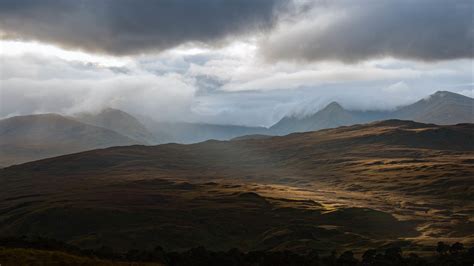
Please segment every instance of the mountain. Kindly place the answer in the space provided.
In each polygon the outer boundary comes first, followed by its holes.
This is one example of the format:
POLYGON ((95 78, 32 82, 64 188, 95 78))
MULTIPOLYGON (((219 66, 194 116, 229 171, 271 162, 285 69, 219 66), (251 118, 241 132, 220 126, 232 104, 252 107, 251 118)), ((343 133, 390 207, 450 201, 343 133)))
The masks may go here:
POLYGON ((149 249, 158 245, 168 251, 181 250, 202 246, 212 250, 228 250, 236 247, 243 251, 260 250, 307 252, 313 250, 326 254, 341 246, 354 252, 382 246, 403 245, 405 251, 423 251, 433 247, 439 241, 461 241, 466 245, 474 244, 472 215, 474 188, 474 124, 464 124, 444 126, 396 120, 384 121, 270 138, 227 141, 207 141, 191 145, 175 144, 117 147, 72 154, 0 169, 0 236, 44 236, 87 248, 111 247, 118 252, 133 249, 149 249))
POLYGON ((77 114, 75 118, 82 122, 110 129, 144 144, 173 143, 195 143, 211 139, 220 140, 228 140, 238 137, 249 135, 284 135, 296 132, 305 132, 337 127, 390 119, 402 119, 420 122, 440 124, 474 123, 474 99, 450 92, 440 91, 413 104, 401 107, 394 111, 364 111, 346 110, 338 102, 333 102, 314 114, 305 117, 289 116, 283 118, 270 128, 229 125, 222 125, 198 123, 174 122, 157 122, 150 118, 142 117, 138 119, 127 113, 116 109, 108 108, 96 114, 88 113, 77 114))
POLYGON ((52 114, 46 115, 18 117, 1 121, 2 127, 1 153, 0 166, 4 166, 68 153, 103 147, 118 145, 172 143, 195 143, 212 139, 218 140, 266 138, 258 135, 284 135, 296 132, 305 132, 395 118, 429 123, 440 124, 474 123, 474 99, 446 91, 441 91, 410 105, 402 107, 392 112, 365 111, 355 111, 347 110, 337 103, 333 102, 315 114, 300 118, 291 116, 282 119, 270 128, 241 126, 175 122, 156 122, 151 119, 138 119, 127 113, 116 109, 108 108, 96 113, 81 113, 72 118, 67 118, 52 114), (72 128, 82 128, 77 132, 68 132, 72 128), (48 126, 52 127, 54 131, 47 131, 48 126), (56 143, 54 138, 58 138, 61 142, 56 143), (110 140, 106 135, 111 135, 110 140))
POLYGON ((382 119, 386 116, 386 112, 373 112, 351 111, 344 109, 341 105, 336 102, 332 102, 321 110, 312 115, 300 118, 296 117, 285 117, 270 128, 270 132, 277 135, 284 135, 295 132, 305 132, 318 130, 328 128, 333 128, 378 120, 382 119))
POLYGON ((474 123, 474 99, 458 94, 446 91, 439 91, 434 94, 413 104, 401 108, 393 113, 392 117, 400 119, 407 119, 420 122, 438 124, 442 125, 462 123, 474 123))
POLYGON ((328 128, 335 128, 341 126, 351 125, 389 119, 397 119, 410 120, 425 123, 432 123, 442 125, 462 123, 474 123, 474 99, 455 93, 444 91, 438 91, 432 95, 415 103, 401 107, 394 111, 360 111, 346 110, 336 102, 333 102, 321 110, 311 115, 303 117, 287 116, 282 119, 270 128, 270 132, 277 135, 283 135, 295 132, 305 132, 328 128))
POLYGON ((138 142, 107 129, 86 124, 55 114, 42 114, 38 115, 18 116, 0 120, 0 165, 4 166, 66 154, 82 151, 113 146, 138 144, 138 142))
POLYGON ((135 140, 142 144, 154 144, 158 142, 158 141, 153 134, 149 132, 147 128, 137 119, 133 116, 123 111, 116 109, 111 108, 107 108, 97 113, 79 113, 74 116, 75 119, 84 123, 109 129, 135 140))
POLYGON ((267 134, 268 132, 267 128, 261 127, 254 127, 231 125, 223 125, 199 123, 175 122, 155 122, 151 120, 148 120, 147 127, 153 134, 159 138, 161 143, 182 143, 187 144, 200 142, 212 139, 217 140, 229 140, 233 138, 245 135, 262 134, 267 134))

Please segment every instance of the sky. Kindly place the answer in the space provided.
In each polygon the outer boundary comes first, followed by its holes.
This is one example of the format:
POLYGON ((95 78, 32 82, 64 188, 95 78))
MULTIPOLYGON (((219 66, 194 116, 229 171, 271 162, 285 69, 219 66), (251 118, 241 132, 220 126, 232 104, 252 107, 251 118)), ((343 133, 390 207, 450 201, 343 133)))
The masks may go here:
POLYGON ((95 112, 107 107, 118 108, 136 115, 144 115, 159 121, 182 121, 261 126, 270 126, 286 115, 302 116, 315 112, 334 100, 350 110, 388 110, 412 103, 439 90, 447 90, 473 97, 474 78, 474 2, 470 0, 447 1, 443 0, 312 0, 99 0, 1 0, 0 5, 0 118, 29 114, 54 112, 69 115, 81 112, 95 112))

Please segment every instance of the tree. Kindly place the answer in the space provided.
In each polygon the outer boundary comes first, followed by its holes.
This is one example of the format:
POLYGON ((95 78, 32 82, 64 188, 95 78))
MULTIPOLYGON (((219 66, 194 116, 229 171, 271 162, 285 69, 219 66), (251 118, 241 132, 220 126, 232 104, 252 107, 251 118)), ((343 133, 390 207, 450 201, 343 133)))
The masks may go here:
POLYGON ((449 248, 449 252, 452 254, 458 254, 458 253, 463 251, 464 249, 464 245, 461 243, 457 242, 455 243, 449 248))
POLYGON ((345 251, 345 252, 341 254, 337 261, 337 265, 346 266, 350 266, 355 265, 359 262, 354 258, 354 255, 352 251, 345 251))
POLYGON ((375 249, 368 249, 362 256, 362 265, 371 265, 375 262, 375 258, 376 254, 377 253, 375 249))
POLYGON ((449 245, 448 245, 443 242, 438 242, 436 250, 437 251, 439 255, 446 255, 446 254, 449 250, 450 249, 449 245))

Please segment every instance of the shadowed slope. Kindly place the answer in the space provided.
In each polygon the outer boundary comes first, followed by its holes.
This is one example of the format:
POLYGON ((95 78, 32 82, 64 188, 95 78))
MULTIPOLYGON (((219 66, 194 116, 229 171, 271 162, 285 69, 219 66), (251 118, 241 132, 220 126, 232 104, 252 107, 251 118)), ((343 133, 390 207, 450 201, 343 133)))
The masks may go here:
POLYGON ((86 124, 55 114, 43 114, 37 115, 21 116, 0 120, 0 165, 8 165, 14 163, 18 163, 87 150, 122 145, 130 145, 138 142, 110 130, 86 124))

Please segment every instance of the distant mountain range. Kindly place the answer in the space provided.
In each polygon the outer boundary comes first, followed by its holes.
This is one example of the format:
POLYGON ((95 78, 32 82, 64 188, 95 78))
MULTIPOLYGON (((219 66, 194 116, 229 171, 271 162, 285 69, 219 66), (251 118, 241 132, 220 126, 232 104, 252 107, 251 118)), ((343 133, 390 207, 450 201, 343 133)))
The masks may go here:
POLYGON ((148 117, 137 116, 137 118, 121 110, 111 108, 107 108, 97 113, 81 113, 74 115, 74 119, 78 120, 85 123, 109 129, 135 140, 142 144, 149 145, 153 145, 167 143, 181 143, 186 144, 199 142, 211 139, 220 140, 228 140, 240 136, 257 133, 268 133, 267 128, 261 127, 252 127, 232 125, 224 125, 200 123, 176 122, 158 122, 148 117))
POLYGON ((283 118, 269 129, 270 132, 275 135, 284 135, 295 132, 306 132, 329 128, 335 128, 340 126, 344 126, 369 122, 371 121, 384 120, 384 118, 388 117, 387 113, 383 112, 369 111, 365 112, 361 111, 351 111, 344 109, 338 102, 333 102, 314 114, 300 118, 289 116, 283 118))
POLYGON ((295 132, 304 132, 390 119, 400 119, 441 125, 463 123, 474 123, 474 99, 454 93, 445 91, 440 91, 413 104, 402 107, 393 111, 362 111, 346 110, 338 102, 333 102, 314 114, 304 117, 286 116, 270 128, 178 122, 157 122, 149 118, 143 117, 137 118, 121 110, 108 108, 96 113, 80 113, 70 117, 66 117, 55 114, 21 116, 0 120, 0 167, 60 155, 82 151, 113 146, 138 144, 145 145, 151 145, 167 143, 196 143, 211 139, 220 140, 228 140, 241 137, 263 139, 262 135, 284 135, 295 132))
POLYGON ((277 135, 285 135, 294 132, 304 132, 337 127, 390 119, 397 119, 410 120, 418 122, 443 125, 463 123, 474 123, 474 99, 458 94, 446 91, 439 91, 426 98, 418 101, 410 105, 404 106, 390 112, 384 111, 353 111, 344 109, 341 105, 336 102, 332 102, 327 106, 314 114, 300 118, 293 116, 285 117, 269 129, 270 133, 277 135))

